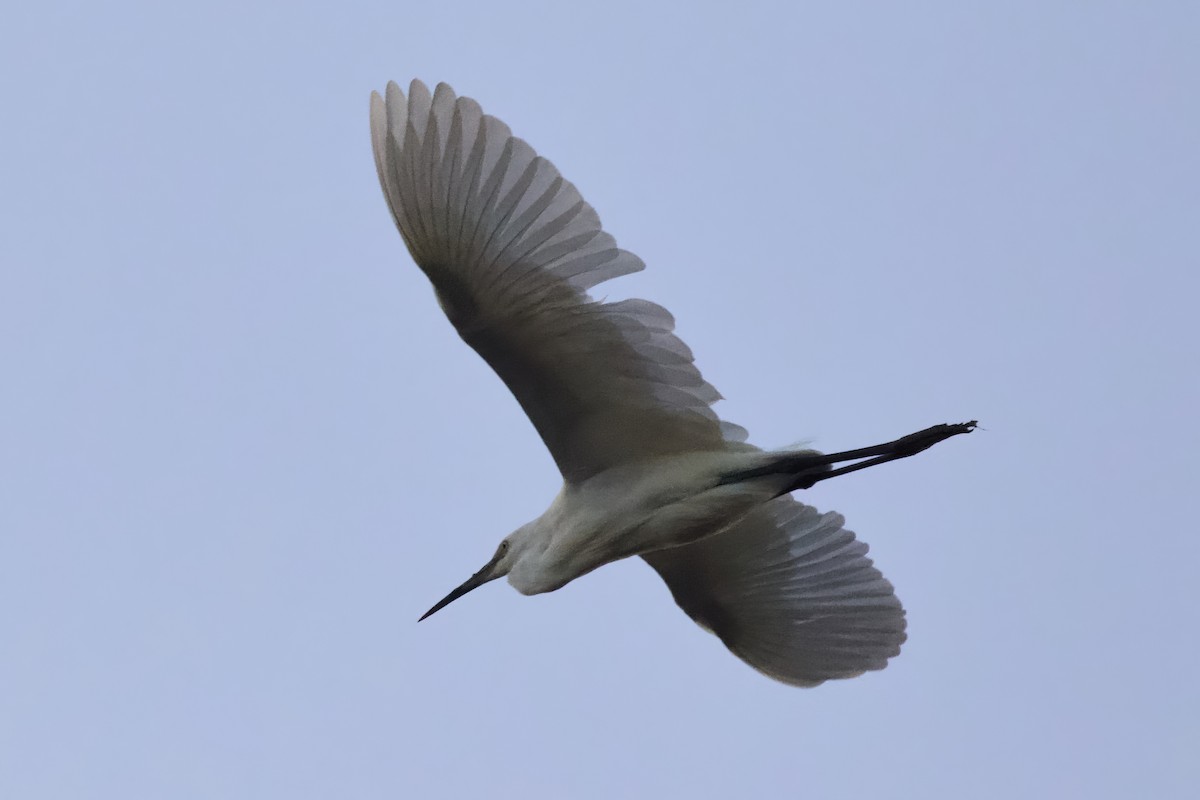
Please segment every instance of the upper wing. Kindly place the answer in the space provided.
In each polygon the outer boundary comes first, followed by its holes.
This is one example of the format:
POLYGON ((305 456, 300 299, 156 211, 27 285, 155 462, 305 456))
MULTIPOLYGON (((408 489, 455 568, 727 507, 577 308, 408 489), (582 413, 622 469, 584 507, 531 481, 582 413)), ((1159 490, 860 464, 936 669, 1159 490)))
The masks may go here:
POLYGON ((416 263, 431 280, 443 309, 463 339, 487 361, 515 395, 543 439, 566 480, 577 482, 620 463, 693 450, 721 447, 725 437, 740 439, 745 431, 720 423, 709 405, 721 397, 693 366, 691 350, 672 334, 673 319, 665 309, 641 299, 602 304, 591 299, 586 291, 603 280, 644 269, 641 259, 616 247, 613 238, 602 230, 598 216, 556 169, 469 98, 457 98, 449 86, 440 83, 432 96, 422 82, 412 82, 407 99, 396 83, 389 83, 385 99, 373 93, 371 105, 372 143, 381 184, 397 225, 416 263))
POLYGON ((904 611, 891 586, 866 556, 868 546, 842 527, 844 519, 837 513, 823 514, 786 496, 771 501, 725 532, 689 545, 647 554, 642 557, 663 577, 679 606, 696 622, 719 637, 732 652, 763 673, 788 684, 811 687, 829 679, 854 677, 868 670, 882 669, 906 639, 904 611))

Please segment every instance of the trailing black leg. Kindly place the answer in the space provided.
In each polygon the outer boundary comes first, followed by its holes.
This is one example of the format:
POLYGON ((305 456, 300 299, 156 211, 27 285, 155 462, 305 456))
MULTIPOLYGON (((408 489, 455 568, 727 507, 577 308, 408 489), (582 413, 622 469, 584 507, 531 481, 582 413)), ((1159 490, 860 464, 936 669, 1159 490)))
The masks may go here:
POLYGON ((971 432, 978 424, 974 421, 965 423, 937 425, 884 444, 831 454, 806 453, 782 455, 765 465, 724 475, 718 483, 726 484, 769 475, 790 475, 793 479, 779 494, 810 488, 820 481, 898 459, 909 457, 953 436, 971 432), (837 468, 832 465, 853 462, 837 468))

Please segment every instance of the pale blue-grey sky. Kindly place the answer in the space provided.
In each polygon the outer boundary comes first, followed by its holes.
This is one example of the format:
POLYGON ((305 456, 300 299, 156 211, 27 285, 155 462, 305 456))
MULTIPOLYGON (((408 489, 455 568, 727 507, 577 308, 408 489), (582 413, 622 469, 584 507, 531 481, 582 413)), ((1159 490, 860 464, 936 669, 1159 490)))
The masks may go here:
POLYGON ((1195 495, 1200 383, 1196 269, 1200 259, 1200 9, 1195 3, 327 3, 218 3, 27 3, 8 9, 0 33, 0 264, 0 797, 17 798, 1187 797, 1200 774, 1195 495), (368 92, 410 78, 451 82, 556 163, 648 270, 605 287, 609 296, 644 296, 671 308, 705 375, 728 397, 719 410, 768 447, 806 439, 822 450, 864 446, 939 422, 978 418, 986 429, 893 465, 820 485, 802 499, 845 514, 909 609, 909 643, 885 671, 804 691, 774 683, 745 666, 676 609, 657 576, 637 559, 608 566, 555 593, 526 599, 497 582, 417 626, 416 617, 485 561, 502 535, 540 512, 558 487, 553 463, 505 387, 453 333, 394 230, 375 178, 367 127, 368 92))

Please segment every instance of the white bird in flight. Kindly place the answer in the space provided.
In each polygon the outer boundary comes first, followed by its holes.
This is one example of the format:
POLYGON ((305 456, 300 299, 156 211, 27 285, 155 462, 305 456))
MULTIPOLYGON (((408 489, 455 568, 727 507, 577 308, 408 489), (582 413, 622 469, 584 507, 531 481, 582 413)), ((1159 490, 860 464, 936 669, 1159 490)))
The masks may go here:
POLYGON ((679 607, 751 666, 784 683, 806 687, 883 668, 905 640, 905 611, 839 513, 819 513, 789 495, 831 477, 914 454, 952 436, 973 430, 975 423, 939 425, 883 445, 828 455, 809 450, 763 451, 745 442, 746 430, 719 419, 710 406, 721 397, 696 369, 690 349, 673 334, 673 316, 659 306, 637 298, 609 303, 592 300, 587 291, 605 280, 644 269, 641 259, 619 248, 574 186, 499 120, 442 82, 432 95, 424 84, 413 80, 407 97, 394 82, 371 98, 371 139, 382 190, 412 258, 432 282, 438 301, 459 334, 498 374, 526 412, 561 471, 565 483, 544 514, 507 535, 486 565, 422 616, 422 620, 468 592, 503 575, 523 595, 553 591, 609 562, 640 555, 662 576, 679 607))

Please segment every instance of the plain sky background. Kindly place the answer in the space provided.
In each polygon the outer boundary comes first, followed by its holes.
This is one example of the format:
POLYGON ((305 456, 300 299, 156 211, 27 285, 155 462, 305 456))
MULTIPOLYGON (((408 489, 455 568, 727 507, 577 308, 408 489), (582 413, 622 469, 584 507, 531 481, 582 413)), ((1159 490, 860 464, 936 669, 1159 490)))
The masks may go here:
POLYGON ((1200 6, 1193 2, 1123 3, 513 3, 16 3, 5 9, 0 42, 0 798, 273 798, 1192 797, 1200 772, 1196 493, 1200 439, 1200 6), (806 440, 825 450, 869 445, 940 422, 979 419, 986 429, 911 459, 819 486, 801 499, 845 514, 909 609, 909 643, 885 671, 804 691, 774 683, 744 665, 675 608, 659 578, 638 559, 607 566, 556 593, 529 599, 494 583, 417 626, 416 617, 480 566, 504 534, 541 512, 559 485, 552 462, 506 388, 453 333, 395 232, 375 177, 368 136, 368 92, 413 77, 452 83, 556 163, 648 270, 602 288, 609 297, 644 296, 671 308, 703 372, 729 398, 718 409, 766 447, 806 440))

